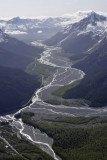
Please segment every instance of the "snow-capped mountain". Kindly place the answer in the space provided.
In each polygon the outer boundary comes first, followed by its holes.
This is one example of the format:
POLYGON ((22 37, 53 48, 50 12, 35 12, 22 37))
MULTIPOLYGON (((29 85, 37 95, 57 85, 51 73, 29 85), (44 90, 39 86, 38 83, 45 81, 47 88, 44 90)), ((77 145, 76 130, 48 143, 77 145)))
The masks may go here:
POLYGON ((54 36, 50 39, 45 42, 46 44, 51 45, 58 45, 62 47, 66 52, 73 53, 82 53, 87 51, 93 47, 94 46, 100 41, 105 37, 106 30, 107 24, 107 17, 103 15, 101 15, 92 11, 84 18, 78 22, 71 24, 67 26, 60 32, 59 32, 54 36))
POLYGON ((20 39, 18 40, 23 40, 25 42, 31 42, 37 40, 43 40, 49 38, 54 35, 58 32, 62 30, 62 29, 65 25, 64 22, 67 22, 71 19, 67 17, 45 18, 47 17, 45 17, 33 19, 25 18, 16 17, 9 20, 0 20, 0 28, 6 33, 14 37, 20 39))
MULTIPOLYGON (((2 18, 0 21, 0 29, 1 29, 6 33, 25 42, 32 42, 38 40, 45 40, 50 38, 60 31, 64 30, 64 32, 69 32, 67 31, 71 30, 72 26, 74 23, 78 23, 79 21, 91 16, 90 22, 93 22, 93 19, 95 19, 95 13, 91 11, 84 11, 80 12, 77 12, 73 14, 66 14, 60 17, 45 17, 29 18, 25 18, 15 17, 11 19, 6 20, 6 19, 3 20, 2 18), (66 28, 66 29, 63 28, 67 27, 66 28)), ((96 14, 96 20, 98 19, 103 21, 104 16, 100 16, 96 14)), ((90 24, 87 29, 94 29, 93 26, 94 25, 90 26, 90 24)), ((102 28, 102 24, 99 24, 98 24, 100 28, 100 25, 101 25, 102 28)), ((81 27, 83 27, 82 25, 81 27)))
POLYGON ((107 26, 107 17, 106 17, 102 15, 100 15, 94 12, 91 12, 88 16, 76 23, 69 25, 62 31, 63 33, 63 34, 67 35, 68 33, 68 35, 75 32, 81 33, 85 32, 83 33, 90 31, 94 32, 102 30, 106 28, 107 26))

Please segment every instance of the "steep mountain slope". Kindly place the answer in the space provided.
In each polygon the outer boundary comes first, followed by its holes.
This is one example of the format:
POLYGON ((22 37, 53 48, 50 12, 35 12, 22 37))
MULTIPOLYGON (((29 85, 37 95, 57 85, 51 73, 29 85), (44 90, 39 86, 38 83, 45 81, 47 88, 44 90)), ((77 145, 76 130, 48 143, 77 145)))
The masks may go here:
POLYGON ((70 53, 74 54, 78 54, 85 53, 96 44, 100 40, 104 37, 103 32, 103 31, 107 26, 107 18, 105 16, 101 15, 100 15, 94 12, 90 12, 90 14, 89 15, 78 22, 68 25, 64 30, 58 33, 50 39, 46 41, 45 40, 45 44, 50 45, 57 45, 62 47, 64 51, 70 53))
POLYGON ((10 67, 19 68, 25 69, 28 64, 33 61, 33 58, 36 57, 40 56, 40 54, 43 50, 43 48, 30 46, 14 38, 12 38, 6 34, 4 34, 0 29, 0 65, 6 66, 10 67))
POLYGON ((4 113, 17 109, 27 102, 31 97, 34 92, 40 85, 36 76, 35 77, 28 74, 24 72, 28 64, 32 62, 34 58, 39 56, 43 49, 30 46, 14 38, 12 38, 6 34, 4 34, 0 29, 0 114, 3 113, 4 113), (20 69, 15 69, 18 68, 20 69))
POLYGON ((4 37, 1 39, 3 39, 0 44, 0 47, 7 49, 10 51, 15 53, 15 54, 27 56, 38 56, 43 50, 43 48, 31 46, 24 43, 23 42, 11 37, 6 34, 1 31, 3 30, 0 30, 1 37, 4 37))
POLYGON ((29 75, 23 71, 17 69, 13 69, 5 67, 1 67, 0 65, 0 114, 2 113, 6 113, 6 112, 14 110, 19 108, 29 100, 36 89, 39 87, 40 83, 38 82, 36 77, 29 75))
POLYGON ((88 55, 84 60, 73 66, 80 69, 84 71, 86 74, 85 78, 83 79, 79 85, 75 87, 70 90, 69 90, 65 93, 64 98, 83 98, 90 101, 90 105, 93 107, 97 107, 106 106, 107 104, 107 39, 105 38, 100 42, 99 46, 97 46, 96 50, 94 50, 92 54, 88 55))
POLYGON ((5 66, 15 68, 25 69, 28 64, 32 62, 32 58, 28 57, 15 55, 15 54, 0 47, 0 64, 1 66, 5 66))

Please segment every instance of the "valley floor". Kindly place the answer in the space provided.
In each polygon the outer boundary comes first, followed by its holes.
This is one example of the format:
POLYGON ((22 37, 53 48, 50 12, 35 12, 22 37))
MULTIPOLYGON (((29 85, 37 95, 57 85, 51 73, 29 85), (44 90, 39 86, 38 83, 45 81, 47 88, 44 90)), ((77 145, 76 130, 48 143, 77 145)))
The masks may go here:
MULTIPOLYGON (((11 131, 10 135, 5 137, 5 132, 7 136, 7 131, 4 126, 5 131, 2 132, 1 135, 4 138, 15 148, 17 152, 21 154, 22 158, 33 160, 37 159, 38 160, 46 160, 50 159, 61 160, 71 160, 69 159, 76 160, 106 160, 107 156, 106 151, 106 138, 107 132, 106 134, 107 128, 106 119, 98 118, 99 116, 102 117, 106 116, 107 112, 107 107, 101 108, 91 108, 88 106, 83 104, 79 106, 77 104, 73 107, 61 104, 59 105, 54 104, 49 104, 45 101, 54 97, 55 99, 55 95, 51 95, 52 92, 62 86, 70 84, 75 81, 80 80, 84 77, 84 73, 80 70, 71 67, 71 62, 67 58, 56 55, 56 51, 60 49, 51 47, 42 53, 41 57, 38 61, 43 64, 59 68, 55 71, 53 76, 49 80, 46 84, 36 91, 32 99, 32 103, 14 114, 7 115, 0 117, 0 121, 5 122, 9 122, 9 124, 15 130, 15 134, 11 131), (83 117, 81 118, 72 118, 70 117, 83 117), (22 149, 20 146, 22 142, 22 149), (37 149, 36 146, 40 148, 41 149, 37 149), (57 118, 61 116, 61 119, 57 118), (8 139, 9 136, 10 142, 8 139), (87 117, 89 118, 82 118, 87 117)), ((8 151, 4 153, 7 156, 8 151)), ((8 156, 14 155, 14 152, 8 156)), ((7 124, 7 128, 9 127, 7 124)), ((13 160, 15 159, 13 156, 13 160)))

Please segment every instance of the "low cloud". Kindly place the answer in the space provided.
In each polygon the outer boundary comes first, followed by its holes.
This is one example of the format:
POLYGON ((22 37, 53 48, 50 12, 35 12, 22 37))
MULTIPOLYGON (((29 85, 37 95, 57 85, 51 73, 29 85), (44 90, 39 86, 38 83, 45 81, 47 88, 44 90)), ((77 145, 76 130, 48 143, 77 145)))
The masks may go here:
MULTIPOLYGON (((94 12, 92 10, 87 10, 89 11, 80 11, 70 14, 64 14, 62 17, 68 18, 68 25, 69 23, 69 22, 74 23, 79 21, 83 19, 84 18, 85 18, 92 13, 94 12)), ((105 16, 107 16, 107 13, 97 12, 95 12, 95 13, 105 16)), ((64 23, 64 22, 63 21, 63 23, 64 23)))
POLYGON ((18 30, 14 31, 5 31, 5 33, 13 35, 23 34, 27 34, 27 32, 22 32, 18 30))
POLYGON ((40 34, 44 31, 39 30, 37 33, 40 34))

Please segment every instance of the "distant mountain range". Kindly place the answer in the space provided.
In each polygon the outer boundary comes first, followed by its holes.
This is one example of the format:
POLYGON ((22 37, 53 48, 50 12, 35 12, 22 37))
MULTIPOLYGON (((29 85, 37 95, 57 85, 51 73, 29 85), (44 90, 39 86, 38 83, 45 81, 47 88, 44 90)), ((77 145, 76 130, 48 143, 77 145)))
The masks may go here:
POLYGON ((59 18, 61 17, 55 18, 46 18, 34 19, 24 18, 16 17, 9 20, 0 20, 0 27, 3 31, 4 32, 14 37, 27 43, 29 43, 38 40, 42 40, 47 39, 51 37, 57 33, 57 32, 61 30, 63 26, 62 27, 62 23, 70 19, 66 18, 59 18))
POLYGON ((6 20, 6 19, 3 20, 2 18, 0 21, 0 27, 3 31, 4 32, 18 39, 28 43, 38 40, 45 40, 50 38, 60 31, 64 30, 64 28, 67 27, 65 30, 69 30, 69 26, 71 29, 72 24, 76 23, 85 18, 93 13, 92 11, 87 11, 85 12, 78 12, 74 14, 67 14, 60 17, 46 17, 28 18, 14 17, 14 18, 6 20))

